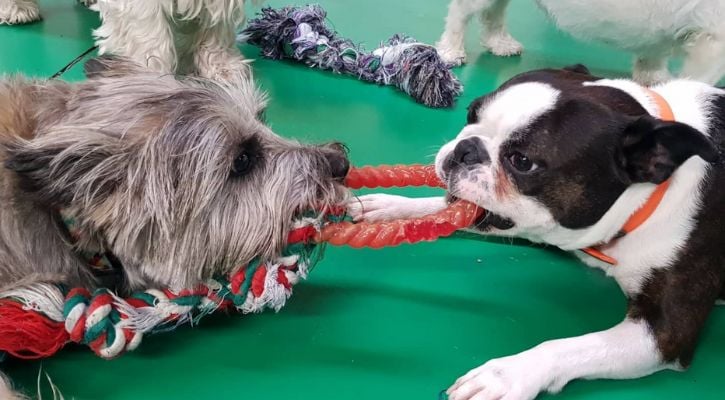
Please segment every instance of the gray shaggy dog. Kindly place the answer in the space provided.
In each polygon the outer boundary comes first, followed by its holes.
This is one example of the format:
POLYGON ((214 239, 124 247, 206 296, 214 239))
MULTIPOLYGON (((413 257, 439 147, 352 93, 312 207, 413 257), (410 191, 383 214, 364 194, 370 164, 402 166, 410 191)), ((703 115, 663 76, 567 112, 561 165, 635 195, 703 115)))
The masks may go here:
MULTIPOLYGON (((0 293, 34 283, 59 283, 90 288, 99 285, 78 250, 110 251, 123 267, 121 291, 154 287, 191 288, 219 273, 226 273, 258 256, 268 260, 280 254, 295 214, 311 208, 340 203, 348 195, 341 183, 350 166, 341 145, 310 146, 279 137, 257 118, 264 106, 264 97, 251 85, 233 86, 196 79, 181 79, 146 71, 129 61, 116 58, 91 59, 86 67, 90 80, 75 84, 58 81, 32 81, 17 77, 0 80, 0 174, 0 293), (81 240, 71 244, 60 220, 59 209, 74 215, 81 233, 81 240)), ((0 379, 0 399, 13 397, 0 379)))

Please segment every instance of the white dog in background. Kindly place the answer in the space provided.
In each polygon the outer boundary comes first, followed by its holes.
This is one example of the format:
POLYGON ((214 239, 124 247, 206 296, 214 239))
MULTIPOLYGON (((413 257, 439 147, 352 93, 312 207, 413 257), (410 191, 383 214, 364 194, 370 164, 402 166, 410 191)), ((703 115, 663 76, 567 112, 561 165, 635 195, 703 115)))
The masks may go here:
MULTIPOLYGON (((667 63, 671 56, 684 52, 685 60, 681 76, 713 84, 717 83, 725 74, 725 1, 719 0, 535 0, 539 5, 561 29, 580 39, 600 41, 631 52, 635 55, 633 73, 634 79, 644 84, 651 84, 669 79, 667 63)), ((510 56, 520 54, 523 46, 507 32, 504 14, 510 0, 451 0, 445 30, 437 45, 438 50, 446 61, 456 64, 465 63, 464 34, 471 16, 478 15, 483 27, 481 42, 491 53, 501 56, 510 56)))
MULTIPOLYGON (((249 67, 236 46, 236 30, 244 19, 244 0, 79 0, 83 4, 92 7, 100 12, 102 24, 94 33, 100 54, 110 54, 123 56, 160 73, 179 74, 194 73, 206 78, 231 81, 248 78, 249 67)), ((0 0, 0 24, 17 24, 31 22, 41 18, 37 0, 0 0)))

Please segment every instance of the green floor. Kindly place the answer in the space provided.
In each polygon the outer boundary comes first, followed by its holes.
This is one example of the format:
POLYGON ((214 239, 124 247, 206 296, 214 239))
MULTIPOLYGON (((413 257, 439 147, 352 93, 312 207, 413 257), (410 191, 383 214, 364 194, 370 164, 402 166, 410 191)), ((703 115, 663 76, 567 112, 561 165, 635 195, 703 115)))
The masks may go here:
MULTIPOLYGON (((44 362, 7 362, 2 367, 17 383, 33 394, 41 367, 69 399, 433 399, 459 375, 493 357, 512 354, 549 339, 576 335, 609 327, 622 319, 626 302, 613 281, 556 251, 460 237, 431 243, 373 251, 331 247, 308 281, 298 285, 289 305, 278 314, 213 316, 196 328, 147 338, 140 349, 112 362, 101 360, 84 348, 71 348, 44 362)), ((390 88, 374 86, 285 63, 259 60, 253 64, 260 84, 272 95, 267 117, 278 133, 319 142, 334 139, 348 143, 354 164, 430 162, 438 146, 455 135, 465 121, 466 104, 518 72, 534 68, 584 62, 603 75, 625 75, 629 68, 629 55, 609 49, 580 43, 555 30, 530 0, 514 0, 508 16, 513 34, 527 47, 521 58, 500 59, 482 53, 474 31, 467 39, 470 64, 456 71, 465 85, 465 93, 454 110, 428 110, 390 88)), ((95 14, 68 0, 41 0, 45 22, 22 27, 0 27, 0 72, 20 72, 47 78, 91 45, 90 30, 98 24, 95 14)), ((560 399, 722 399, 722 364, 725 353, 725 310, 722 306, 711 318, 693 367, 686 373, 665 372, 634 381, 575 382, 566 388, 560 399)), ((397 32, 404 32, 431 43, 440 34, 447 1, 391 0, 320 0, 339 32, 371 46, 397 32)), ((83 79, 78 66, 63 77, 70 80, 83 79)), ((266 3, 277 7, 294 1, 274 0, 266 3)), ((254 48, 243 48, 249 58, 258 56, 254 48)), ((417 195, 428 191, 405 191, 417 195)))

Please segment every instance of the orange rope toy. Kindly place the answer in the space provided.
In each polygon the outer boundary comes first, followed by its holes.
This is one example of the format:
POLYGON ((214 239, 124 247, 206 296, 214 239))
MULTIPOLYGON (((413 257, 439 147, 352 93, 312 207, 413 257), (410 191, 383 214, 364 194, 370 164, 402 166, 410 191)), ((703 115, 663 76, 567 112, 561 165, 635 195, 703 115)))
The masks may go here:
MULTIPOLYGON (((372 223, 368 222, 353 223, 346 221, 325 225, 315 239, 319 242, 327 242, 333 245, 346 245, 356 248, 366 247, 375 248, 398 245, 402 243, 416 243, 422 241, 432 241, 452 234, 457 230, 470 226, 485 211, 474 204, 463 200, 458 200, 439 212, 419 218, 372 223)), ((350 189, 388 187, 425 186, 445 188, 445 184, 439 180, 432 165, 399 165, 391 166, 384 165, 375 167, 369 166, 351 169, 346 179, 345 185, 350 189)))

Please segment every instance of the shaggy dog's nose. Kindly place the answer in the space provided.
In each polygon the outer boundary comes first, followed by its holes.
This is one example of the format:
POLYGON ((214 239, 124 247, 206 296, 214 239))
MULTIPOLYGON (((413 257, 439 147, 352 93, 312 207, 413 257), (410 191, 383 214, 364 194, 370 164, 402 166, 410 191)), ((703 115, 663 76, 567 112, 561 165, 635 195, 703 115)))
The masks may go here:
POLYGON ((332 150, 326 154, 326 158, 329 164, 332 178, 337 179, 344 179, 348 173, 350 168, 350 164, 344 146, 336 143, 327 146, 332 150))

